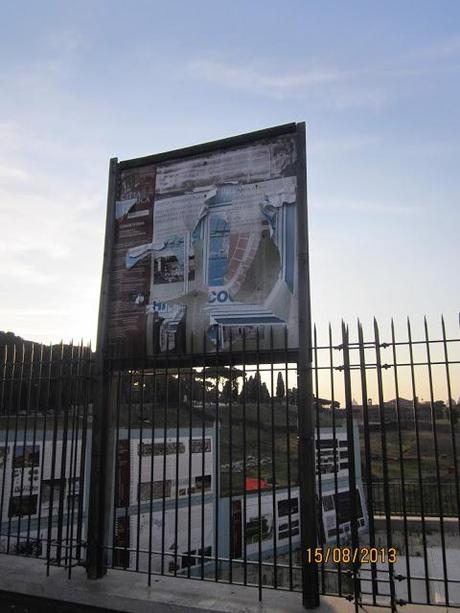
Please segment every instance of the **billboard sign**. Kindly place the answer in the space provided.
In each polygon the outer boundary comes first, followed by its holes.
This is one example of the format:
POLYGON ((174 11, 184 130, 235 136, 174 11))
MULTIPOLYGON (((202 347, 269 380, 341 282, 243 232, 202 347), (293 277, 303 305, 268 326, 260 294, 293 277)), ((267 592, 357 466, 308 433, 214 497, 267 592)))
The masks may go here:
POLYGON ((306 213, 304 193, 300 202, 297 188, 299 169, 299 141, 296 123, 174 152, 117 163, 111 168, 116 174, 114 192, 109 199, 107 238, 110 248, 106 250, 106 285, 108 289, 103 321, 105 342, 109 345, 129 344, 148 355, 159 355, 171 352, 229 351, 241 349, 244 336, 247 349, 258 344, 260 350, 285 348, 285 334, 290 348, 298 347, 297 220, 298 206, 306 213))

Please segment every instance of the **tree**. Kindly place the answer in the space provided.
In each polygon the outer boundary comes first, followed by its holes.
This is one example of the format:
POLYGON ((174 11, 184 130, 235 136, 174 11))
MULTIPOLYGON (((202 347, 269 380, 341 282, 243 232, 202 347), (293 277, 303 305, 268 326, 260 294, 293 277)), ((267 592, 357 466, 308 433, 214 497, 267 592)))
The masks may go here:
POLYGON ((230 400, 235 403, 238 399, 238 383, 236 379, 231 380, 227 379, 224 384, 222 389, 221 398, 224 402, 230 402, 230 400))
MULTIPOLYGON (((253 382, 254 382, 254 402, 260 402, 264 400, 263 397, 264 392, 262 388, 262 383, 261 379, 260 372, 256 371, 253 382)), ((268 391, 267 389, 267 393, 268 395, 268 391)))
POLYGON ((270 400, 270 394, 268 390, 267 386, 265 382, 262 382, 261 386, 260 387, 260 402, 269 402, 270 400))
MULTIPOLYGON (((265 402, 269 400, 270 396, 268 389, 265 383, 262 384, 260 373, 256 372, 253 378, 251 375, 247 380, 243 382, 242 390, 240 396, 240 400, 244 399, 249 403, 265 402)), ((233 393, 235 394, 235 389, 233 393)))
POLYGON ((277 378, 276 389, 276 397, 280 400, 284 398, 285 393, 285 389, 284 380, 281 371, 278 374, 277 378))
POLYGON ((293 404, 297 404, 297 388, 295 387, 288 389, 288 397, 289 403, 293 404))
POLYGON ((222 401, 227 402, 229 401, 231 393, 231 389, 230 382, 228 379, 224 384, 222 389, 221 396, 222 401))
POLYGON ((255 379, 251 376, 250 376, 247 382, 247 395, 246 397, 248 402, 256 402, 257 400, 257 393, 255 379))
POLYGON ((248 379, 244 379, 243 382, 241 391, 240 396, 240 402, 252 402, 253 400, 254 390, 253 379, 251 375, 248 379))

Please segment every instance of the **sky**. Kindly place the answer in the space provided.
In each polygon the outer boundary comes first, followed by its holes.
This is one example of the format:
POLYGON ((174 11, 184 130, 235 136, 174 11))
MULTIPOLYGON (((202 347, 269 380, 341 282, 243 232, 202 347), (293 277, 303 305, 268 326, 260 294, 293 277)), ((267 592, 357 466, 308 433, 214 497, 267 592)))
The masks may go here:
POLYGON ((407 314, 420 330, 425 314, 435 335, 440 333, 440 314, 444 313, 449 333, 458 335, 460 239, 460 4, 455 1, 359 2, 265 1, 195 2, 113 1, 31 2, 3 0, 0 45, 0 329, 37 341, 95 339, 102 263, 108 166, 110 157, 128 159, 295 121, 307 122, 308 190, 312 315, 322 339, 330 320, 336 328, 342 318, 353 326, 359 316, 370 334, 374 315, 386 332, 392 316, 402 335, 407 314))

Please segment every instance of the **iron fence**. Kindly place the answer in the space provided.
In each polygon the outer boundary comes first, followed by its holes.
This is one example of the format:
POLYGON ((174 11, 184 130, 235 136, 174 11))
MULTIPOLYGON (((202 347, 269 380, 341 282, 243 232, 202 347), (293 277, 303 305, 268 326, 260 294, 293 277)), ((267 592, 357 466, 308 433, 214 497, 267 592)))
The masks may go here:
POLYGON ((32 343, 4 346, 0 387, 0 552, 46 559, 48 573, 51 565, 66 566, 70 577, 72 567, 86 560, 86 529, 85 524, 87 497, 86 487, 87 453, 90 442, 92 367, 92 355, 89 347, 69 345, 45 346, 32 343))
MULTIPOLYGON (((428 479, 423 481, 422 486, 415 480, 389 482, 389 489, 391 505, 391 514, 400 515, 405 511, 408 516, 420 517, 422 509, 421 502, 423 498, 423 510, 426 517, 439 517, 441 510, 445 518, 456 518, 458 513, 456 497, 457 493, 457 486, 455 479, 445 480, 440 479, 439 486, 436 480, 428 479)), ((383 514, 385 509, 384 496, 385 486, 383 481, 374 480, 371 485, 374 505, 373 509, 375 514, 383 514)), ((369 485, 362 483, 365 489, 369 485)))
POLYGON ((272 348, 273 330, 241 329, 238 351, 233 351, 232 330, 228 334, 225 354, 214 339, 199 339, 206 350, 198 355, 168 351, 151 359, 120 349, 105 357, 100 371, 95 370, 89 347, 7 348, 4 356, 1 379, 0 502, 1 531, 4 553, 36 556, 70 568, 77 563, 91 564, 91 549, 95 549, 105 567, 145 573, 150 585, 154 574, 255 586, 261 598, 264 589, 315 590, 352 599, 357 605, 367 603, 395 608, 398 603, 460 605, 459 481, 458 477, 460 338, 447 334, 443 320, 439 335, 432 339, 425 321, 422 338, 413 339, 410 324, 397 332, 393 323, 384 342, 376 322, 371 336, 358 323, 354 337, 345 324, 335 339, 331 326, 323 343, 314 328, 311 351, 312 409, 315 424, 316 500, 305 498, 299 471, 299 382, 295 351, 260 350, 260 335, 272 348), (99 540, 91 542, 87 527, 90 461, 97 453, 104 472, 96 474, 105 513, 99 540), (317 539, 307 552, 302 536, 302 521, 307 507, 317 522, 317 539), (93 400, 106 417, 99 448, 93 450, 93 400), (318 585, 301 585, 305 564, 318 570, 318 585))

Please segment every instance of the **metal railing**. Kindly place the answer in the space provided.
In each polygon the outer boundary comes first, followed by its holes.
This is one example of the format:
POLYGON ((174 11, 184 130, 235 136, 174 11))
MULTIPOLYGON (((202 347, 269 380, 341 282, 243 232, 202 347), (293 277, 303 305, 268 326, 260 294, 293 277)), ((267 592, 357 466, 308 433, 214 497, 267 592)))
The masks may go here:
POLYGON ((264 589, 308 590, 345 597, 363 603, 394 607, 398 603, 460 605, 459 551, 460 517, 459 448, 460 338, 447 335, 444 323, 434 341, 425 321, 421 337, 414 341, 410 324, 397 332, 393 323, 384 342, 376 322, 370 337, 358 323, 354 337, 345 324, 336 338, 330 327, 323 343, 314 328, 311 351, 312 405, 315 429, 316 478, 316 501, 306 499, 300 484, 298 454, 298 374, 295 350, 273 350, 273 330, 243 330, 237 352, 229 334, 225 353, 209 339, 200 339, 201 354, 182 354, 170 350, 151 358, 120 349, 105 357, 100 371, 94 368, 91 350, 83 347, 8 347, 4 355, 0 384, 0 499, 1 535, 4 553, 36 556, 70 568, 99 559, 104 567, 146 573, 149 585, 154 574, 255 586, 261 598, 264 589), (98 484, 105 511, 102 533, 92 542, 86 519, 91 484, 98 484), (317 538, 312 551, 306 551, 301 528, 306 507, 317 519, 317 538), (93 405, 104 412, 105 426, 98 436, 100 448, 89 450, 94 435, 93 405), (302 571, 308 563, 318 569, 318 585, 302 585, 302 571), (102 478, 90 480, 90 457, 97 453, 103 469, 102 478), (261 334, 269 351, 258 348, 261 334), (396 548, 396 557, 387 556, 390 548, 396 548))
MULTIPOLYGON (((425 517, 439 517, 441 511, 445 518, 457 518, 458 513, 456 497, 457 493, 457 486, 455 479, 445 480, 440 480, 439 484, 434 479, 425 479, 422 484, 422 489, 416 480, 399 481, 389 482, 389 492, 391 504, 391 514, 400 515, 405 511, 408 516, 415 517, 421 517, 423 498, 423 509, 425 517)), ((375 515, 384 513, 385 506, 384 497, 385 485, 383 481, 374 480, 372 484, 373 508, 375 515)), ((367 488, 367 484, 363 482, 364 488, 367 488)))
MULTIPOLYGON (((348 439, 357 435, 359 442, 358 455, 355 459, 357 474, 361 476, 368 526, 361 536, 352 530, 359 513, 359 496, 351 501, 350 547, 359 554, 353 563, 345 564, 322 564, 321 587, 323 593, 349 594, 356 602, 390 606, 407 603, 459 605, 460 599, 460 576, 458 572, 460 505, 458 450, 460 444, 457 420, 460 406, 454 399, 459 397, 460 367, 460 338, 447 336, 445 323, 442 318, 439 335, 433 339, 425 319, 421 336, 414 340, 410 320, 397 334, 393 321, 384 342, 375 320, 372 335, 366 337, 359 321, 353 338, 348 326, 342 325, 341 336, 334 341, 330 328, 327 343, 320 347, 314 331, 314 375, 316 396, 329 394, 332 401, 329 418, 316 406, 316 424, 329 420, 347 424, 348 439), (395 559, 385 554, 393 547, 398 551, 395 559), (352 435, 351 422, 357 424, 358 432, 352 435), (340 408, 333 401, 340 398, 340 408)), ((335 546, 343 549, 343 535, 337 534, 335 546)))
POLYGON ((86 560, 86 529, 85 522, 87 498, 86 482, 88 448, 90 444, 90 430, 92 391, 92 357, 90 347, 68 345, 45 346, 33 343, 4 346, 0 384, 0 552, 46 559, 48 573, 50 565, 66 566, 70 577, 72 567, 86 560))

